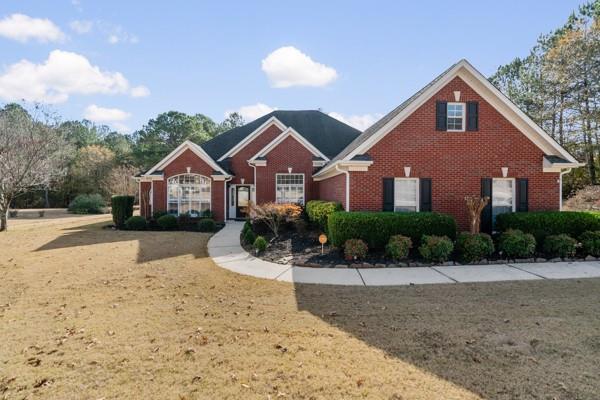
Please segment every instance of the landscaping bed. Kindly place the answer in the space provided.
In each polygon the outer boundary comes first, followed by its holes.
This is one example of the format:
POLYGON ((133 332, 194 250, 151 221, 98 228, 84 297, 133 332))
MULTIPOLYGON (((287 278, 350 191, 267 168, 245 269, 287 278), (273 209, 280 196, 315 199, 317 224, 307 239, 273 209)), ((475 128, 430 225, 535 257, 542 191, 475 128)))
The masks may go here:
MULTIPOLYGON (((484 234, 458 233, 453 217, 435 213, 387 213, 343 212, 340 206, 327 202, 308 202, 305 214, 292 218, 282 218, 277 237, 263 218, 246 222, 240 240, 245 250, 264 260, 280 264, 320 268, 370 268, 423 267, 435 265, 467 265, 574 261, 595 261, 600 255, 600 219, 597 214, 553 212, 512 213, 498 217, 498 225, 503 229, 492 236, 484 234), (322 248, 318 237, 325 231, 329 232, 327 242, 322 248), (255 240, 262 241, 260 248, 255 245, 255 240), (317 212, 326 208, 326 212, 317 212)), ((285 210, 285 206, 278 207, 285 210)))

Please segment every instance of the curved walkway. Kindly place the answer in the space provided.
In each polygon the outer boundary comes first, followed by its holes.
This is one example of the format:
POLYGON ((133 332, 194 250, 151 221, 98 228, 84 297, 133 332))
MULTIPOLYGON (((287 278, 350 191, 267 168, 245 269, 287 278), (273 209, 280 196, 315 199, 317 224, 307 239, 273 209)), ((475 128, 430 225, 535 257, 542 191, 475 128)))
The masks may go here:
POLYGON ((330 268, 314 268, 283 265, 262 260, 251 255, 240 246, 240 236, 243 222, 228 222, 224 228, 213 236, 208 243, 208 252, 218 266, 245 275, 288 282, 345 285, 373 286, 474 282, 514 281, 523 280, 587 278, 600 277, 600 261, 557 262, 481 265, 447 266, 397 268, 376 268, 362 269, 346 268, 342 269, 330 268))

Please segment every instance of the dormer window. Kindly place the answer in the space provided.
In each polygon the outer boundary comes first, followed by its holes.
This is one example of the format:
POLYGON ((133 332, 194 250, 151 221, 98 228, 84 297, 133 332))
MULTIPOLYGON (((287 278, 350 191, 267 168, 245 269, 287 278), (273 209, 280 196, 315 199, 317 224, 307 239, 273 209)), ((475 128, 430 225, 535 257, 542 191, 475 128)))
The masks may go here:
POLYGON ((447 131, 465 131, 465 103, 452 103, 448 102, 447 105, 447 131))

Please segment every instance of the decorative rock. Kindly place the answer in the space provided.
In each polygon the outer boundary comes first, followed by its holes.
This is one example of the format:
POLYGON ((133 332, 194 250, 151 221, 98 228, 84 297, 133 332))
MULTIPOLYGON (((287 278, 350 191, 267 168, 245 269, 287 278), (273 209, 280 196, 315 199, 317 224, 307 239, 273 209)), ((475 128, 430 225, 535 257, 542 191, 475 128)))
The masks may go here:
POLYGON ((400 262, 395 265, 398 267, 409 267, 409 262, 400 262))
POLYGON ((536 261, 532 258, 526 258, 524 259, 515 259, 515 262, 518 263, 531 263, 536 261))
POLYGON ((356 263, 354 263, 350 265, 350 268, 362 268, 362 264, 356 263))
POLYGON ((501 264, 505 264, 506 262, 507 261, 500 259, 496 259, 498 260, 488 260, 489 264, 497 264, 497 265, 501 264))
POLYGON ((429 267, 433 264, 428 263, 418 262, 413 262, 412 261, 411 266, 416 267, 429 267))
POLYGON ((447 261, 441 264, 443 266, 453 266, 454 264, 454 262, 452 261, 447 261))
POLYGON ((348 265, 344 264, 337 264, 333 267, 336 268, 348 268, 348 265))
POLYGON ((317 263, 309 262, 305 264, 306 267, 317 268, 323 267, 322 266, 322 265, 317 263))
POLYGON ((312 251, 312 249, 311 248, 308 248, 304 249, 304 252, 307 253, 311 253, 312 251))
POLYGON ((374 265, 370 263, 366 263, 366 262, 362 264, 362 268, 373 268, 374 266, 374 265))
POLYGON ((547 261, 552 262, 560 262, 563 260, 559 257, 555 257, 555 258, 550 259, 547 261))
POLYGON ((375 268, 386 268, 386 264, 378 263, 376 265, 375 263, 375 268))
POLYGON ((596 261, 597 259, 596 257, 589 255, 587 256, 586 256, 584 260, 587 261, 596 261))
POLYGON ((540 262, 547 262, 547 259, 540 257, 539 257, 535 259, 537 260, 535 261, 540 262))

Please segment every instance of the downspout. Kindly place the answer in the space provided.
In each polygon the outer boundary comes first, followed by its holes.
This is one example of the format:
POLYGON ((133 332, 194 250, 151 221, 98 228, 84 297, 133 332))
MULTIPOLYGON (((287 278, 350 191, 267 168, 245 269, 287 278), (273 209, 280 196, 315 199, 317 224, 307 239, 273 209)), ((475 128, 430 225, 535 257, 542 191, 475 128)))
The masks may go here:
POLYGON ((345 211, 349 211, 350 209, 350 194, 349 196, 350 190, 350 176, 349 171, 340 169, 338 164, 336 164, 335 167, 336 171, 343 173, 346 175, 346 185, 345 183, 346 188, 345 199, 346 197, 345 206, 345 211))
POLYGON ((231 177, 227 178, 223 181, 224 183, 224 221, 222 222, 226 223, 227 219, 227 204, 228 206, 227 197, 227 182, 231 181, 233 178, 233 176, 229 176, 231 177))
POLYGON ((563 176, 571 171, 571 167, 559 173, 559 211, 562 211, 563 205, 563 176))

